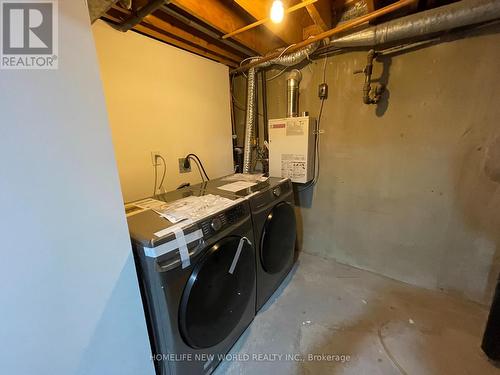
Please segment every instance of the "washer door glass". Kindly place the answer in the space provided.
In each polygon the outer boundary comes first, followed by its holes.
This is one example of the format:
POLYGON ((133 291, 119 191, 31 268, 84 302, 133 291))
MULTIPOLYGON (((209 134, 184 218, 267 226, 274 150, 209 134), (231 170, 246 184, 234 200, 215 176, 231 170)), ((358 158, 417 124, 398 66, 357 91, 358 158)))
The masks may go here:
POLYGON ((296 222, 294 210, 292 206, 284 201, 275 206, 269 214, 266 220, 261 238, 260 257, 262 266, 267 273, 273 274, 282 271, 289 262, 295 251, 296 231, 296 222))
POLYGON ((235 328, 246 310, 249 303, 254 304, 255 272, 255 259, 252 246, 245 240, 236 236, 231 236, 223 239, 210 248, 203 258, 197 262, 183 292, 179 314, 179 324, 181 333, 186 343, 193 348, 206 348, 214 346, 224 340, 235 328), (230 271, 237 252, 241 240, 243 246, 232 273, 230 271))

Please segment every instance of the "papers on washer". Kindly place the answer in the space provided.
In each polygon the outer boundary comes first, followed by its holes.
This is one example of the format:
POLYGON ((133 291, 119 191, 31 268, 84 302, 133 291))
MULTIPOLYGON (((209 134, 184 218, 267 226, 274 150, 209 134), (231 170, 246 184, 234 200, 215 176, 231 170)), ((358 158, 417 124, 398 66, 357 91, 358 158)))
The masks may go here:
POLYGON ((191 196, 173 202, 167 203, 160 209, 155 211, 168 220, 173 223, 178 223, 187 219, 194 221, 198 220, 218 212, 239 202, 242 199, 233 200, 212 194, 202 196, 191 196))
POLYGON ((237 181, 237 182, 230 183, 219 187, 217 188, 219 189, 232 192, 236 192, 250 187, 258 184, 256 183, 258 182, 241 181, 237 181))
POLYGON ((236 173, 222 178, 222 180, 227 181, 242 181, 257 182, 261 182, 265 181, 269 178, 268 177, 264 177, 263 174, 246 174, 236 173))
POLYGON ((165 202, 157 200, 151 198, 147 198, 133 203, 134 206, 145 209, 158 210, 162 209, 166 204, 165 202))

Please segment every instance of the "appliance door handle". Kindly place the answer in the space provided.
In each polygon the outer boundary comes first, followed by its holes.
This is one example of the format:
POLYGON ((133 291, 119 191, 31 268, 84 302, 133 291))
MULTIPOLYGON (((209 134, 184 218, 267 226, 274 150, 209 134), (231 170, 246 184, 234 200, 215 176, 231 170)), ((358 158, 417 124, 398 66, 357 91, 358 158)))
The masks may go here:
POLYGON ((242 237, 239 242, 236 253, 234 257, 231 265, 229 271, 230 274, 233 274, 239 259, 245 243, 246 242, 251 246, 252 244, 250 240, 246 237, 242 237))

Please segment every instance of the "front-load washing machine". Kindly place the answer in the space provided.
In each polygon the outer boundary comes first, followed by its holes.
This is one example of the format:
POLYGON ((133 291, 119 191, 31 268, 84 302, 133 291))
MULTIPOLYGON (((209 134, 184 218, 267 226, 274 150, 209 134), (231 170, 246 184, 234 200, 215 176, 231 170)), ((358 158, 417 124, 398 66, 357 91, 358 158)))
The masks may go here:
MULTIPOLYGON (((255 314, 255 282, 256 274, 253 230, 249 202, 241 199, 235 199, 230 206, 197 220, 183 220, 175 225, 150 208, 137 212, 127 218, 133 246, 155 365, 157 374, 210 374, 223 358, 251 322, 255 314)), ((195 195, 187 189, 155 197, 166 202, 195 195)))
POLYGON ((294 198, 292 184, 289 179, 275 178, 271 177, 262 182, 258 179, 252 180, 250 176, 241 176, 242 180, 238 180, 238 175, 231 175, 190 187, 190 189, 198 194, 216 194, 236 198, 244 198, 248 200, 251 207, 255 241, 257 282, 256 311, 260 309, 276 290, 292 268, 295 257, 296 233, 296 221, 294 207, 294 198), (242 189, 236 190, 241 185, 242 189))

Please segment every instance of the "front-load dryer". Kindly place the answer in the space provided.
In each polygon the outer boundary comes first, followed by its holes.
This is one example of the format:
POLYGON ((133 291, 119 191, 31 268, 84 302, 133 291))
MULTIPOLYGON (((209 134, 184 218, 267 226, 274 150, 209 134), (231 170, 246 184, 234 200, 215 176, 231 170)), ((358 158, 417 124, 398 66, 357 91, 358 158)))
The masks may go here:
MULTIPOLYGON (((127 217, 132 241, 156 370, 158 375, 175 374, 210 374, 223 358, 251 322, 255 314, 256 279, 254 241, 249 201, 235 199, 231 206, 196 221, 182 221, 174 225, 150 208, 127 217)), ((155 197, 165 201, 169 201, 194 195, 189 189, 155 197)))
POLYGON ((295 260, 296 236, 296 220, 294 208, 294 198, 292 184, 289 179, 275 178, 271 177, 263 181, 257 179, 253 180, 248 176, 241 176, 242 180, 238 180, 238 175, 231 175, 190 187, 198 194, 216 194, 235 198, 246 198, 250 204, 256 244, 256 263, 257 281, 256 312, 260 309, 280 285, 291 269, 295 260), (228 191, 238 189, 238 184, 245 187, 240 190, 228 191))

